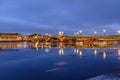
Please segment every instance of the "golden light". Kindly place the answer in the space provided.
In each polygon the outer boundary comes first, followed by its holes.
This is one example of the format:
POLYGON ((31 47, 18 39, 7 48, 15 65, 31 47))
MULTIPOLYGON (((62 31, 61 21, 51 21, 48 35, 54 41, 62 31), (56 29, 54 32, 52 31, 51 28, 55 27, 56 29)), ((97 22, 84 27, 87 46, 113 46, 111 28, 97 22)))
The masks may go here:
POLYGON ((35 45, 36 50, 38 51, 38 44, 40 43, 36 42, 35 45))
POLYGON ((103 53, 103 59, 106 59, 107 55, 105 50, 103 53))
POLYGON ((27 42, 24 42, 24 48, 28 47, 27 46, 27 42))
POLYGON ((82 56, 82 50, 80 50, 80 56, 82 56))
POLYGON ((64 55, 64 49, 59 49, 59 55, 64 55))
POLYGON ((120 56, 120 48, 118 48, 118 56, 120 56))
POLYGON ((38 38, 38 36, 35 36, 35 38, 38 38))
POLYGON ((97 49, 94 49, 94 55, 97 56, 97 49))

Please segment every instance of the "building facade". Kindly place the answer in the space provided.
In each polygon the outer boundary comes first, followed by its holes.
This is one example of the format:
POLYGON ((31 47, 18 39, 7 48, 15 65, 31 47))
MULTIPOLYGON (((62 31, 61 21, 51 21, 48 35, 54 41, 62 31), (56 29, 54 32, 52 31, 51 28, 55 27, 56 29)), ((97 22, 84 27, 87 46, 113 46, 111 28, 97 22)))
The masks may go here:
POLYGON ((17 33, 11 33, 13 34, 9 33, 1 33, 0 36, 0 41, 22 41, 22 35, 17 33))

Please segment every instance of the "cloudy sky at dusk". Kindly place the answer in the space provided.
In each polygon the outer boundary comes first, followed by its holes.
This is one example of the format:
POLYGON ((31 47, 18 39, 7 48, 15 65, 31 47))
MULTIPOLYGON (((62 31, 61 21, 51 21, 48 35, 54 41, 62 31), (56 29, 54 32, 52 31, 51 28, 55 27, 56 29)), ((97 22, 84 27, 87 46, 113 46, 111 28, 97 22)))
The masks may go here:
POLYGON ((43 34, 46 32, 53 34, 55 34, 59 31, 63 31, 67 34, 73 34, 73 33, 82 29, 84 35, 93 35, 93 32, 96 31, 98 32, 98 35, 102 35, 102 29, 106 29, 107 31, 106 35, 107 34, 117 34, 117 30, 119 30, 120 28, 120 0, 0 0, 0 32, 16 32, 24 34, 38 33, 43 34))

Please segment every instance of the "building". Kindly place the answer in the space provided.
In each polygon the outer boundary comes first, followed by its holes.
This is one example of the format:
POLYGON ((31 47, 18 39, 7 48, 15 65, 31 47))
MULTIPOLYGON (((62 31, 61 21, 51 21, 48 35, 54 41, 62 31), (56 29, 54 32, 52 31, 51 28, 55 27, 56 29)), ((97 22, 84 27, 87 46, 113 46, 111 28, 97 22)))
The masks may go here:
POLYGON ((94 40, 90 39, 91 40, 85 40, 83 41, 83 45, 90 46, 94 46, 94 40))
POLYGON ((115 40, 109 40, 108 42, 107 40, 107 45, 115 45, 119 44, 119 41, 115 40))
POLYGON ((22 41, 22 35, 17 33, 0 33, 0 41, 22 41))
POLYGON ((95 42, 94 40, 94 45, 99 46, 106 46, 107 45, 107 41, 101 40, 96 40, 95 42))
POLYGON ((34 42, 39 41, 42 39, 42 36, 38 34, 33 34, 28 36, 27 36, 22 39, 25 41, 34 41, 32 42, 36 41, 34 42))

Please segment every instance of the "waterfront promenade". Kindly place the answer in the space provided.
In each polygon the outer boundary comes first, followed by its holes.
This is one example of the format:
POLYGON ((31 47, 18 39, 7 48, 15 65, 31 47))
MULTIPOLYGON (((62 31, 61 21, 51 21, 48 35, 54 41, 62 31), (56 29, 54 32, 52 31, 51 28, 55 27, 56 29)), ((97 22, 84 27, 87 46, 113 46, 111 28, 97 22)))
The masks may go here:
POLYGON ((99 45, 97 46, 102 45, 110 45, 114 44, 116 45, 120 43, 120 36, 118 35, 106 36, 108 35, 104 36, 106 35, 102 36, 80 36, 82 35, 74 36, 66 36, 62 35, 54 36, 44 36, 43 34, 43 36, 39 34, 33 34, 28 36, 24 36, 24 38, 21 34, 15 33, 17 34, 1 34, 0 37, 0 42, 15 42, 13 41, 20 42, 41 42, 46 43, 44 42, 57 43, 61 42, 68 43, 73 43, 78 44, 82 46, 85 45, 94 46, 99 45))

